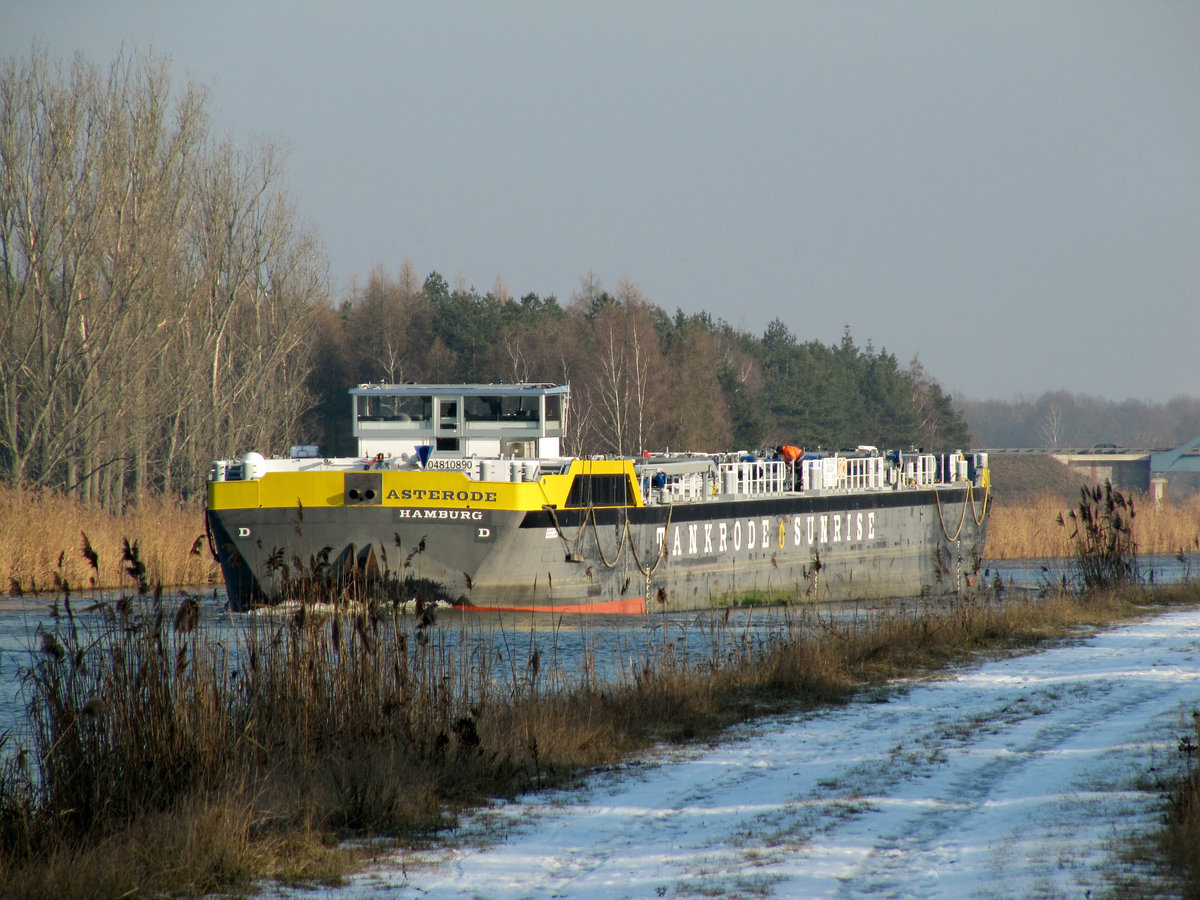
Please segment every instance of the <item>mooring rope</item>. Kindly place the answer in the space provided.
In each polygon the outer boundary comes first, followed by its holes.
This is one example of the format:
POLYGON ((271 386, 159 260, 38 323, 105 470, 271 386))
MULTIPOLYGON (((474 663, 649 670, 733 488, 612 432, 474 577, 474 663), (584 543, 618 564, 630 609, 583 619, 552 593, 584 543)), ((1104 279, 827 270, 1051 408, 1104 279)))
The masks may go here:
POLYGON ((555 507, 548 504, 541 507, 549 513, 558 536, 565 544, 574 544, 582 534, 588 523, 588 518, 594 515, 594 507, 589 505, 575 535, 568 539, 563 532, 557 517, 555 507))
POLYGON ((625 538, 629 531, 629 524, 628 515, 626 514, 623 525, 622 533, 618 538, 618 548, 616 557, 610 562, 607 557, 602 547, 596 517, 593 513, 591 517, 593 534, 599 555, 601 560, 607 568, 614 568, 619 561, 624 549, 625 542, 625 538))
POLYGON ((963 504, 961 517, 956 531, 952 537, 945 526, 944 512, 938 488, 933 488, 938 511, 939 515, 939 519, 943 533, 947 540, 953 542, 957 539, 965 523, 967 505, 967 501, 971 488, 970 484, 967 484, 963 504))
POLYGON ((973 486, 967 482, 960 521, 953 535, 950 534, 945 524, 944 511, 940 496, 940 492, 935 486, 934 490, 939 516, 940 525, 947 540, 952 542, 958 539, 965 524, 967 507, 970 506, 973 520, 977 526, 981 526, 985 518, 990 495, 990 485, 984 489, 984 499, 977 514, 973 493, 973 486))
POLYGON ((666 545, 673 513, 673 503, 668 506, 668 514, 659 548, 658 556, 653 567, 647 569, 643 564, 640 558, 631 532, 629 538, 630 546, 635 563, 640 571, 647 579, 651 577, 666 557, 666 545))
POLYGON ((213 560, 219 563, 219 557, 210 525, 209 518, 206 511, 204 517, 205 533, 207 541, 213 560))
POLYGON ((984 487, 984 496, 979 514, 976 515, 973 497, 973 491, 971 495, 972 507, 972 515, 977 526, 981 526, 985 518, 990 497, 990 484, 984 487))
POLYGON ((621 535, 618 540, 618 550, 615 558, 610 561, 602 548, 594 506, 589 505, 575 535, 568 537, 563 531, 554 507, 549 504, 542 507, 549 514, 557 535, 569 552, 577 547, 578 542, 590 521, 599 556, 606 568, 614 568, 619 562, 625 546, 627 542, 639 571, 646 577, 651 577, 666 557, 667 538, 673 515, 674 504, 669 504, 668 514, 656 561, 652 567, 648 568, 643 564, 638 553, 627 513, 624 521, 621 535))

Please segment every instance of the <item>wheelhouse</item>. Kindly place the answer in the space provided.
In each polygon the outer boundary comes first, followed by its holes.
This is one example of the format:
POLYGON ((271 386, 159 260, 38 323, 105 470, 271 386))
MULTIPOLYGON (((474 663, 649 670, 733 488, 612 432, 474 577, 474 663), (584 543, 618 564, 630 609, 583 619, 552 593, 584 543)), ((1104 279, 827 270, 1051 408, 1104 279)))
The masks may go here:
POLYGON ((563 385, 520 383, 452 385, 362 384, 350 391, 353 408, 353 432, 362 456, 407 457, 413 454, 428 454, 429 458, 509 457, 534 459, 559 456, 566 425, 569 386, 563 385))

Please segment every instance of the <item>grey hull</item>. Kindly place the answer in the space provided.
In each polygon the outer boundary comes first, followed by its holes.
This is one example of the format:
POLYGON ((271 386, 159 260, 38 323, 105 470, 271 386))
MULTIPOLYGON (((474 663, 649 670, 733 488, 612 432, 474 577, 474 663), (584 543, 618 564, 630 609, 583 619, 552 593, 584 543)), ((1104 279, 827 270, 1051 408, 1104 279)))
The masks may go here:
POLYGON ((234 609, 277 600, 288 585, 302 582, 305 572, 321 572, 332 582, 365 575, 436 585, 443 600, 477 607, 556 610, 608 606, 644 599, 646 609, 688 610, 753 600, 836 601, 955 593, 969 586, 977 574, 984 547, 986 511, 982 497, 958 486, 831 496, 802 495, 669 506, 521 512, 373 507, 305 509, 302 522, 280 509, 208 510, 209 527, 234 609))

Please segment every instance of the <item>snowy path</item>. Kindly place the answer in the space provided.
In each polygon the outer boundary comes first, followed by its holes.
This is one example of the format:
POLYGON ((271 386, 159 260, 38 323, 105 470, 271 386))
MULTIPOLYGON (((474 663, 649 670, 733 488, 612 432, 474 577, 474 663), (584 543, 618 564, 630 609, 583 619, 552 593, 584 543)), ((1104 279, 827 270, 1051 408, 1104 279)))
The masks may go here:
POLYGON ((1146 832, 1158 823, 1161 796, 1146 776, 1153 766, 1179 769, 1178 740, 1191 732, 1192 710, 1200 707, 1200 611, 1185 610, 1101 634, 1075 645, 959 671, 948 679, 900 688, 833 710, 774 719, 743 728, 719 746, 664 751, 642 765, 593 777, 584 790, 541 794, 482 813, 465 824, 458 849, 411 855, 363 874, 345 888, 321 893, 330 897, 610 898, 672 896, 960 898, 969 897, 1080 897, 1107 887, 1106 874, 1125 866, 1114 857, 1128 835, 1146 832))

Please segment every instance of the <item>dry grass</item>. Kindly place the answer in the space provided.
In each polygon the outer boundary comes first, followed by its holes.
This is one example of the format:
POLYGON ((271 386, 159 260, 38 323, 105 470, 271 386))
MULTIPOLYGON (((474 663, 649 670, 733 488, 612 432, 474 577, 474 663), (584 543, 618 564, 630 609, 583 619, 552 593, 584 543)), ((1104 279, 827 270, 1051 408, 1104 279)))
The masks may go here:
POLYGON ((1200 767, 1198 757, 1200 753, 1200 712, 1193 712, 1193 734, 1182 736, 1178 751, 1186 757, 1187 772, 1184 778, 1169 790, 1169 806, 1165 824, 1160 837, 1163 852, 1175 869, 1182 875, 1186 888, 1184 896, 1190 898, 1200 898, 1200 767))
POLYGON ((203 538, 203 512, 200 506, 157 496, 117 517, 52 492, 38 492, 0 485, 0 578, 6 578, 0 588, 15 593, 55 590, 56 579, 64 579, 75 589, 118 588, 129 584, 122 561, 123 541, 137 542, 150 582, 172 586, 214 584, 220 575, 203 538), (99 567, 92 570, 80 552, 85 534, 99 556, 99 567))
MULTIPOLYGON (((1079 503, 1078 492, 1068 499, 1056 494, 1042 494, 1030 501, 1015 503, 996 502, 992 505, 988 527, 986 557, 993 559, 1011 559, 1072 556, 1075 552, 1070 529, 1057 524, 1059 515, 1067 516, 1079 503)), ((1133 495, 1137 514, 1133 523, 1133 537, 1140 554, 1196 554, 1200 549, 1200 493, 1181 504, 1163 503, 1158 507, 1143 495, 1133 495)))

